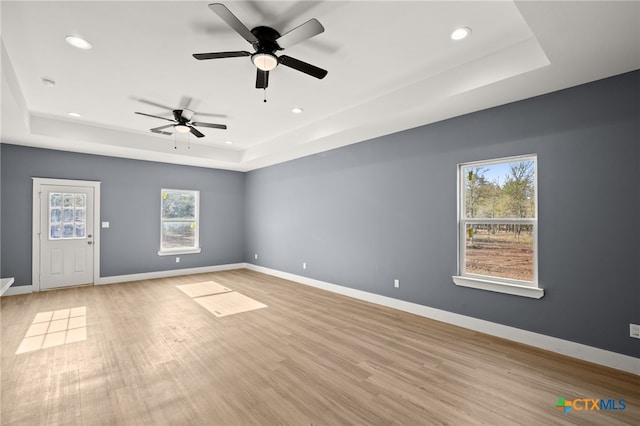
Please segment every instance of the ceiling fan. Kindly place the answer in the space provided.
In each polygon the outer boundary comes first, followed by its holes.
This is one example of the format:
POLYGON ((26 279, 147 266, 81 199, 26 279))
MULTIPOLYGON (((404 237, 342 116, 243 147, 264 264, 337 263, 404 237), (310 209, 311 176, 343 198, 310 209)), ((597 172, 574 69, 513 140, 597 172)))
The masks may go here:
MULTIPOLYGON (((191 102, 191 98, 186 98, 180 103, 186 105, 181 109, 173 109, 156 103, 141 99, 138 99, 142 102, 146 103, 166 109, 171 110, 173 115, 173 119, 155 115, 139 112, 135 112, 135 114, 151 117, 168 121, 173 123, 150 129, 151 132, 166 135, 170 135, 173 133, 164 129, 173 128, 180 133, 191 133, 199 138, 206 136, 194 127, 204 127, 220 129, 227 129, 227 125, 192 121, 193 118, 197 113, 187 108, 191 102)), ((198 114, 202 115, 206 114, 198 114)))
POLYGON ((319 79, 325 78, 328 71, 286 55, 277 56, 276 53, 324 32, 324 28, 317 19, 311 19, 282 35, 274 29, 266 26, 259 26, 249 30, 227 7, 220 3, 209 4, 209 8, 221 18, 233 29, 253 46, 255 52, 237 51, 193 54, 194 58, 201 60, 250 56, 253 63, 257 68, 256 88, 265 90, 268 86, 269 72, 274 69, 277 65, 281 64, 319 79))

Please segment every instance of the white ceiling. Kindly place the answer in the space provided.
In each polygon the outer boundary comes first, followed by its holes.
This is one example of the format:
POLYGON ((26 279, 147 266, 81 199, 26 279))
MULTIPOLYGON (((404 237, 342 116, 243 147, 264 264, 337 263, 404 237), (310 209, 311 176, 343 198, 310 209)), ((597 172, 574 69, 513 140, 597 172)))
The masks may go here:
POLYGON ((330 71, 322 81, 281 65, 271 72, 266 104, 263 91, 255 88, 255 68, 248 57, 198 61, 190 55, 197 53, 251 49, 250 45, 207 7, 208 1, 41 1, 1 1, 2 70, 2 142, 114 156, 246 171, 502 104, 558 90, 640 68, 640 2, 449 1, 316 1, 312 2, 228 1, 223 3, 248 27, 268 25, 283 33, 314 17, 324 25, 326 32, 283 51, 287 54, 330 71), (186 135, 164 136, 150 133, 148 129, 169 123, 134 114, 134 110, 161 116, 168 112, 139 99, 178 108, 183 97, 193 97, 196 111, 217 115, 196 118, 229 126, 227 130, 199 128, 207 137, 200 139, 186 135), (81 35, 93 44, 93 50, 81 51, 65 43, 66 35, 81 35), (469 39, 455 42, 448 36, 459 25, 473 28, 469 39), (53 88, 42 84, 42 76, 58 82, 53 88), (292 114, 292 107, 304 108, 304 114, 292 114), (82 113, 81 119, 67 116, 70 111, 82 113))

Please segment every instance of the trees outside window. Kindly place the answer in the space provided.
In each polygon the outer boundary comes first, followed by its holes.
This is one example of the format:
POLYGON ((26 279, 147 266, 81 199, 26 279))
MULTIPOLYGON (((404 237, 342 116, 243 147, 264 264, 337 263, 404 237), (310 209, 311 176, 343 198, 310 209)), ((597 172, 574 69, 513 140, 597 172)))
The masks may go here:
POLYGON ((161 189, 161 245, 160 254, 165 253, 184 252, 184 250, 199 250, 199 191, 174 190, 170 189, 161 189))

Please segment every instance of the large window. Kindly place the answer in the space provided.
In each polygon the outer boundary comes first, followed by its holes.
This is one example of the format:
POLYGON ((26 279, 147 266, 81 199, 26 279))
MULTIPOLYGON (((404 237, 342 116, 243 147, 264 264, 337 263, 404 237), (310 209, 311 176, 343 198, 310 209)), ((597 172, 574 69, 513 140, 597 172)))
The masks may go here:
POLYGON ((461 164, 458 171, 459 187, 459 211, 458 215, 459 233, 458 276, 453 279, 459 285, 538 298, 543 296, 542 290, 538 288, 537 271, 537 168, 535 156, 524 156, 461 164))
POLYGON ((158 255, 164 255, 194 253, 200 252, 199 243, 199 191, 176 190, 170 189, 161 189, 161 247, 158 255))

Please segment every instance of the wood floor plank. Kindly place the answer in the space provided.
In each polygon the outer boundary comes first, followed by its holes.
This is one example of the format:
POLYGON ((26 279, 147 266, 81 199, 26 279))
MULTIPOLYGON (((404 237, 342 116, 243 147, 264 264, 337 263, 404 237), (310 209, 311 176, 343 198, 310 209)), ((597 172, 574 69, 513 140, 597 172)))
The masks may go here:
MULTIPOLYGON (((100 286, 81 287, 0 298, 1 342, 1 425, 79 424, 134 425, 178 424, 185 425, 341 425, 345 424, 388 425, 484 424, 493 425, 640 425, 640 377, 549 352, 247 270, 237 270, 100 286), (38 313, 69 309, 79 313, 84 306, 86 319, 67 323, 86 326, 86 340, 15 354, 38 313), (208 313, 175 286, 212 281, 266 304, 266 308, 219 318, 208 313), (572 411, 565 415, 554 407, 558 397, 625 399, 626 411, 572 411)), ((30 333, 40 333, 43 327, 34 327, 30 333)))

